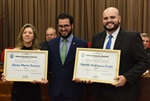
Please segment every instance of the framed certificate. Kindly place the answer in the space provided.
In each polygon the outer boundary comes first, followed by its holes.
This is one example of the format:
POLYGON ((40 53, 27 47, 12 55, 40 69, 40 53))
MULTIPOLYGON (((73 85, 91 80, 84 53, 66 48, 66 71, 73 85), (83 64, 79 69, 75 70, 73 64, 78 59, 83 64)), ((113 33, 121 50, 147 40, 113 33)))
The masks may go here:
POLYGON ((32 50, 12 50, 6 49, 5 51, 4 68, 4 72, 5 78, 9 81, 23 81, 27 82, 35 80, 40 81, 41 81, 42 78, 47 79, 47 73, 48 51, 32 50))
POLYGON ((120 50, 106 50, 102 49, 88 48, 77 48, 76 52, 76 56, 74 70, 73 79, 78 78, 81 80, 84 80, 89 81, 89 80, 93 82, 106 83, 110 84, 118 82, 117 81, 113 79, 117 76, 118 76, 119 71, 120 57, 120 50))

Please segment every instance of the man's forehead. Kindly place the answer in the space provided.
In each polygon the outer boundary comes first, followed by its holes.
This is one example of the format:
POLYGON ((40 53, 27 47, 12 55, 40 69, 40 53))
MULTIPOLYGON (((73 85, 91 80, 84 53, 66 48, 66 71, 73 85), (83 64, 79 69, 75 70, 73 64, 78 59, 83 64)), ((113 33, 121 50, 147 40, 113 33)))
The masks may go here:
POLYGON ((45 32, 49 33, 53 33, 55 31, 53 29, 49 29, 45 32))
POLYGON ((104 9, 103 16, 117 16, 118 15, 119 17, 119 11, 115 8, 109 8, 105 10, 104 9))
POLYGON ((149 37, 145 36, 146 37, 142 36, 142 39, 150 39, 149 37))

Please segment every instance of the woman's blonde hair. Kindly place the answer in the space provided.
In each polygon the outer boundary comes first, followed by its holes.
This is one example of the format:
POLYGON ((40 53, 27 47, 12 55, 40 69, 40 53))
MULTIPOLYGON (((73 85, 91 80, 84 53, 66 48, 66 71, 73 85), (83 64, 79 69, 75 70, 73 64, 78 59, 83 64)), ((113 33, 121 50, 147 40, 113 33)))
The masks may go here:
POLYGON ((34 50, 39 49, 39 38, 38 33, 34 26, 31 24, 25 24, 21 29, 17 39, 17 42, 16 47, 21 48, 24 46, 23 41, 23 40, 22 36, 25 29, 26 28, 31 28, 33 30, 34 38, 32 44, 32 49, 36 49, 34 50))

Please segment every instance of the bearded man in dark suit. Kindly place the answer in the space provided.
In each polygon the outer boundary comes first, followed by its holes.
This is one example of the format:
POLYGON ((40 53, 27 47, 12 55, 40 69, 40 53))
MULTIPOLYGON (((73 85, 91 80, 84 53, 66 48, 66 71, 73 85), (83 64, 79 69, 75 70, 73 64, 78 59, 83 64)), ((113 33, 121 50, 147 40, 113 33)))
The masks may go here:
POLYGON ((113 7, 108 7, 110 8, 105 9, 103 13, 103 25, 105 29, 105 31, 98 33, 93 36, 92 43, 92 48, 96 48, 105 49, 107 43, 109 39, 109 35, 112 35, 110 50, 121 50, 120 63, 119 72, 119 76, 118 76, 115 78, 114 79, 118 80, 118 83, 114 84, 95 83, 93 83, 94 93, 93 92, 94 97, 92 101, 133 101, 137 101, 140 94, 140 87, 139 82, 140 76, 148 69, 149 61, 148 63, 148 58, 145 51, 143 47, 143 44, 139 32, 133 32, 127 31, 121 28, 120 26, 121 18, 119 14, 119 10, 117 8, 113 7))
POLYGON ((79 47, 87 47, 87 42, 78 38, 77 37, 73 35, 73 17, 70 15, 64 13, 60 14, 57 20, 59 35, 61 35, 49 41, 49 72, 51 72, 51 78, 49 79, 50 85, 49 84, 50 90, 51 101, 81 101, 84 93, 84 85, 81 83, 76 83, 76 82, 72 80, 73 76, 74 64, 75 60, 76 48, 79 47), (61 54, 63 49, 64 50, 65 50, 65 56, 64 56, 61 54), (65 48, 64 47, 65 45, 65 48), (64 58, 65 57, 65 60, 64 58))

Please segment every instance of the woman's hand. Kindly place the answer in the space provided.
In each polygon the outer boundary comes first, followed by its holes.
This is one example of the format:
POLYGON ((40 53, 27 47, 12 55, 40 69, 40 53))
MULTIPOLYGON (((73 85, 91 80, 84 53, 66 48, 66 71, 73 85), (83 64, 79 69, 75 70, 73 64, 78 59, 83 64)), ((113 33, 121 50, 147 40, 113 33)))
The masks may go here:
POLYGON ((4 73, 1 74, 1 79, 3 82, 7 82, 6 78, 5 77, 4 73))
POLYGON ((93 82, 90 80, 81 80, 78 78, 76 78, 71 81, 75 81, 77 83, 82 83, 91 84, 93 82))

